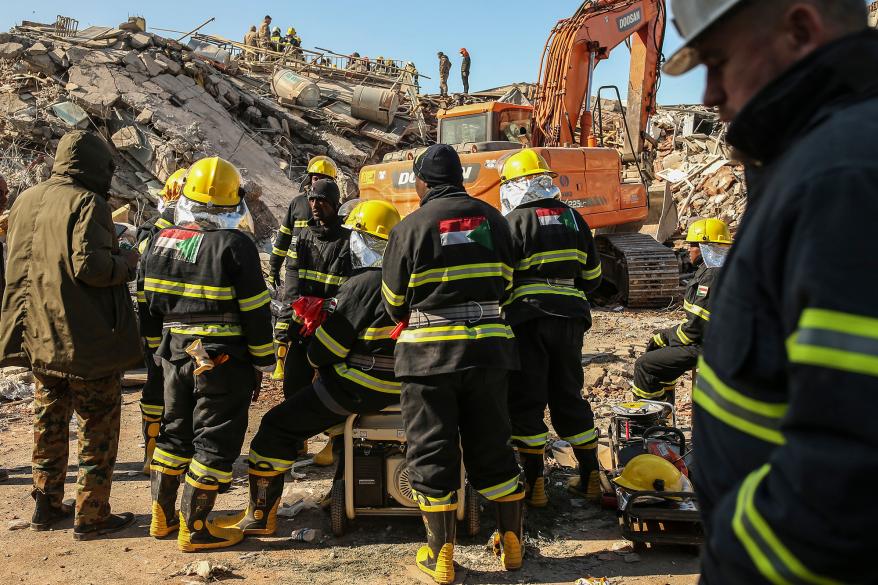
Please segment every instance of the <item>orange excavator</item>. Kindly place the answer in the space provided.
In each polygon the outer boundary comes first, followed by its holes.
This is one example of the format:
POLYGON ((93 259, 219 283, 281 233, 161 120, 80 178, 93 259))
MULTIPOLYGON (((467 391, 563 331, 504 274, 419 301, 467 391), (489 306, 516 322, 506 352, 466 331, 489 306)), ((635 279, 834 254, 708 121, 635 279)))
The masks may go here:
MULTIPOLYGON (((467 192, 499 208, 499 160, 517 148, 535 147, 558 175, 555 180, 561 191, 561 199, 579 212, 596 232, 605 280, 612 284, 629 307, 656 307, 669 305, 681 297, 678 260, 671 250, 660 244, 676 226, 676 211, 667 189, 651 202, 648 192, 655 143, 646 130, 655 105, 666 17, 665 0, 587 0, 572 17, 557 22, 545 46, 539 72, 540 86, 535 107, 499 102, 472 104, 439 111, 438 142, 453 145, 461 155, 467 192), (596 66, 625 42, 631 54, 623 150, 602 147, 602 132, 593 133, 593 118, 601 116, 601 99, 595 100, 599 112, 592 112, 593 74, 596 66), (646 224, 657 224, 658 239, 638 231, 646 224)), ((392 202, 404 216, 419 206, 412 166, 419 149, 386 154, 382 163, 363 167, 359 177, 360 197, 366 199, 383 199, 392 202)))

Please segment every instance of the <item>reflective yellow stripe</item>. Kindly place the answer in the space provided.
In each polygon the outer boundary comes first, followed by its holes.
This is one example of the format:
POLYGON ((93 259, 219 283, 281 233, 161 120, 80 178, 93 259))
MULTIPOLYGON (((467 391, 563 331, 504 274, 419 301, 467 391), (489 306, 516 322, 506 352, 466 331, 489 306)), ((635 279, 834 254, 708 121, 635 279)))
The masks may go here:
POLYGON ((342 285, 347 279, 348 277, 324 273, 312 270, 304 269, 298 269, 298 275, 300 279, 310 280, 330 285, 342 285))
POLYGON ((587 260, 587 254, 581 250, 575 249, 560 249, 536 253, 522 260, 517 264, 516 269, 520 271, 544 264, 557 262, 570 261, 579 262, 584 265, 587 260))
POLYGON ((342 377, 347 379, 359 385, 374 391, 392 394, 399 394, 401 390, 401 383, 396 381, 390 381, 381 379, 370 375, 356 368, 348 368, 344 363, 338 363, 334 365, 335 371, 342 377))
POLYGON ((682 330, 682 324, 676 328, 675 332, 681 342, 685 345, 690 345, 694 343, 682 330))
POLYGON ((248 350, 251 355, 255 357, 265 357, 274 354, 274 346, 273 342, 261 345, 248 345, 248 350))
POLYGON ((471 327, 460 325, 437 327, 429 327, 418 329, 404 329, 398 338, 397 343, 416 343, 461 340, 474 340, 488 338, 502 338, 513 339, 514 335, 510 327, 503 324, 486 324, 471 327))
POLYGON ((295 220, 293 226, 295 228, 302 228, 307 227, 308 221, 309 220, 295 220))
POLYGON ((536 435, 528 436, 522 436, 512 435, 511 438, 513 440, 532 447, 544 446, 547 442, 548 434, 547 432, 536 435))
POLYGON ((181 457, 169 452, 163 450, 159 448, 156 448, 153 455, 153 460, 157 461, 167 466, 174 467, 180 467, 187 466, 190 462, 192 458, 181 457))
POLYGON ((286 235, 292 235, 292 230, 284 225, 279 226, 279 232, 280 232, 286 235))
POLYGON ((215 478, 219 483, 227 483, 231 482, 232 476, 232 471, 225 472, 212 468, 193 459, 189 466, 189 472, 203 477, 210 476, 215 478))
POLYGON ((519 476, 517 475, 506 481, 491 487, 484 489, 478 489, 479 493, 489 500, 496 500, 510 494, 516 490, 519 484, 519 476))
POLYGON ((146 339, 147 345, 150 349, 154 349, 158 348, 161 342, 161 336, 155 337, 148 336, 144 338, 146 339))
POLYGON ((660 347, 666 347, 667 344, 664 340, 663 336, 659 333, 658 333, 653 336, 653 338, 654 342, 660 347))
POLYGON ((145 239, 141 241, 138 245, 138 252, 142 255, 144 254, 150 243, 150 238, 145 238, 145 239))
POLYGON ((136 294, 137 298, 138 303, 146 303, 147 301, 145 291, 138 290, 136 294))
POLYGON ((408 286, 411 288, 431 283, 444 282, 475 278, 483 278, 500 277, 511 282, 513 271, 511 267, 499 262, 471 264, 437 268, 411 274, 408 286))
POLYGON ((814 573, 787 548, 774 532, 771 527, 755 506, 754 496, 759 485, 770 471, 770 465, 766 464, 748 475, 743 482, 738 493, 732 524, 734 532, 744 547, 759 572, 770 582, 779 585, 807 584, 822 585, 842 585, 842 581, 814 573))
POLYGON ((274 245, 272 248, 272 254, 273 254, 280 257, 286 257, 288 252, 285 250, 278 248, 274 245))
POLYGON ((597 278, 602 276, 602 265, 599 264, 594 268, 590 270, 583 270, 581 274, 581 278, 585 280, 593 280, 597 278))
POLYGON ((152 405, 141 402, 139 407, 144 415, 155 416, 160 416, 163 414, 164 408, 162 405, 152 405))
POLYGON ((512 294, 504 303, 504 306, 509 304, 520 298, 532 295, 549 294, 575 297, 585 300, 586 298, 583 292, 575 288, 563 286, 554 286, 547 284, 527 284, 515 288, 512 294))
POLYGON ((291 468, 294 462, 290 460, 286 460, 275 458, 271 458, 260 455, 251 448, 248 458, 248 462, 252 464, 254 467, 258 467, 258 463, 269 463, 275 471, 285 471, 291 468))
POLYGON ((597 440, 598 438, 597 429, 592 428, 575 435, 567 437, 560 437, 564 440, 575 446, 583 445, 597 440))
POLYGON ((243 335, 243 328, 239 325, 219 325, 203 324, 201 325, 186 325, 170 328, 170 332, 175 334, 222 337, 238 336, 243 335))
POLYGON ((346 357, 350 350, 338 342, 328 333, 326 331, 322 325, 315 331, 315 337, 324 347, 337 356, 341 358, 346 357))
POLYGON ((684 300, 684 310, 691 313, 696 316, 704 320, 709 322, 711 314, 709 310, 684 300))
POLYGON ((724 423, 742 432, 764 441, 779 445, 785 444, 785 439, 780 431, 780 423, 788 408, 787 403, 770 403, 751 398, 725 385, 701 357, 698 363, 699 372, 693 394, 693 402, 724 423))
POLYGON ((275 325, 275 330, 279 331, 288 330, 290 326, 290 323, 286 321, 278 321, 275 325))
POLYGON ((667 389, 663 388, 654 392, 645 391, 637 386, 632 384, 632 392, 637 396, 641 398, 648 399, 653 399, 661 397, 665 395, 667 389))
MULTIPOLYGON (((193 487, 207 491, 218 491, 219 488, 218 485, 210 483, 203 483, 193 478, 187 474, 185 481, 188 485, 192 485, 193 487)), ((225 483, 231 483, 229 482, 222 482, 225 483)))
POLYGON ((270 301, 270 296, 267 290, 263 290, 263 291, 254 296, 243 299, 238 299, 239 308, 241 312, 245 312, 257 309, 269 303, 270 301))
POLYGON ((878 319, 870 317, 823 309, 810 308, 803 311, 799 322, 798 329, 787 341, 787 352, 791 362, 819 367, 824 367, 863 375, 878 376, 878 319))
POLYGON ((395 294, 392 290, 386 283, 387 282, 382 281, 382 293, 386 301, 393 306, 400 306, 404 304, 405 298, 404 296, 395 294))
POLYGON ((390 335, 396 327, 388 326, 389 327, 371 328, 367 328, 358 335, 358 339, 370 341, 390 339, 390 335))
POLYGON ((428 512, 440 512, 457 510, 458 505, 454 493, 450 493, 438 498, 433 498, 415 490, 412 490, 412 497, 418 503, 420 510, 428 512))
POLYGON ((235 300, 235 291, 233 287, 221 287, 182 282, 158 279, 147 277, 143 288, 147 291, 196 298, 216 300, 235 300))

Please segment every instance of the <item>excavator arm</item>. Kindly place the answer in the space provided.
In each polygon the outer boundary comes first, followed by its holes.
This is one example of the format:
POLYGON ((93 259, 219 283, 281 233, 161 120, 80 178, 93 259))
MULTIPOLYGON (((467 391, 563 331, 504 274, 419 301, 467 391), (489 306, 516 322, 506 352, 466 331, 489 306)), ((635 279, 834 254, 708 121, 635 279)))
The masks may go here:
POLYGON ((630 39, 631 56, 626 120, 631 140, 626 137, 625 155, 637 156, 642 152, 646 127, 650 116, 654 111, 661 53, 665 29, 665 0, 587 0, 572 18, 558 21, 546 43, 540 68, 541 87, 534 114, 535 126, 533 137, 533 146, 566 146, 570 145, 593 146, 591 100, 593 72, 598 63, 609 57, 613 49, 630 39))

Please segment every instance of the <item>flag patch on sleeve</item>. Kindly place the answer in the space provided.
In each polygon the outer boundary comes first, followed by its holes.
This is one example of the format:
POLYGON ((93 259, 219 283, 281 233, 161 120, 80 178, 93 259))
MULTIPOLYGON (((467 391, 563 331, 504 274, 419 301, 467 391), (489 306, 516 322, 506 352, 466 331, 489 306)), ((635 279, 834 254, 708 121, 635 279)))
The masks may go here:
POLYGON ((574 231, 580 231, 573 215, 574 211, 568 208, 538 208, 534 210, 541 225, 542 226, 562 225, 574 231))
POLYGON ((195 263, 204 235, 200 232, 182 229, 164 229, 157 235, 153 249, 155 254, 172 258, 189 263, 195 263))
POLYGON ((438 227, 442 246, 477 243, 489 249, 494 250, 491 234, 490 224, 484 216, 465 217, 440 220, 438 227))
POLYGON ((705 297, 707 296, 709 292, 709 288, 708 286, 700 285, 697 290, 696 295, 698 297, 705 297))

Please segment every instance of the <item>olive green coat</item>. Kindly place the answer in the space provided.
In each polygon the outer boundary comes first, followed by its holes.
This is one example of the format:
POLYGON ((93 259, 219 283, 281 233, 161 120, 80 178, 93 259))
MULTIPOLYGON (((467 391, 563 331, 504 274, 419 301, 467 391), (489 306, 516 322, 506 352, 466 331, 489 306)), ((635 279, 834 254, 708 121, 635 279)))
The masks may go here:
POLYGON ((35 372, 70 379, 93 380, 116 374, 143 362, 136 318, 126 282, 134 278, 119 250, 107 195, 114 170, 111 150, 103 139, 87 132, 70 132, 60 140, 51 178, 19 195, 11 209, 7 239, 7 282, 0 315, 0 364, 31 367, 35 372))

